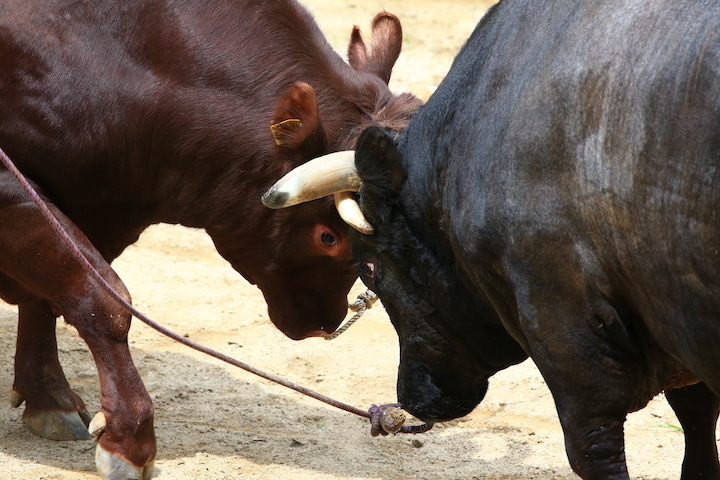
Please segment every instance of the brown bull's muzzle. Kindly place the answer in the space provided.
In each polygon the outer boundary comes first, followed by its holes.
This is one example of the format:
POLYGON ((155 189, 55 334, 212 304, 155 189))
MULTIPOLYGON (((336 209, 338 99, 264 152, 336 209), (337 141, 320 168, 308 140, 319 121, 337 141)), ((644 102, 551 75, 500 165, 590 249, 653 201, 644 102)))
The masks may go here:
POLYGON ((261 198, 264 205, 274 209, 284 208, 330 195, 334 195, 335 204, 342 219, 351 226, 362 233, 369 235, 373 233, 373 229, 364 217, 352 192, 357 192, 361 184, 361 180, 357 173, 354 162, 354 150, 332 153, 309 161, 291 171, 275 183, 261 198))

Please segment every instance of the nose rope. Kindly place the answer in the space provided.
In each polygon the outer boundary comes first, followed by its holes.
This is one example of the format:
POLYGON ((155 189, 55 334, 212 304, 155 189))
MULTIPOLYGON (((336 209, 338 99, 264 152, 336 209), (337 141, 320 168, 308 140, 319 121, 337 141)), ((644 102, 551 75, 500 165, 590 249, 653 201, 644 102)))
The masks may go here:
MULTIPOLYGON (((371 420, 371 432, 378 420, 377 408, 374 404, 370 411, 365 411, 309 389, 296 383, 258 369, 246 363, 223 354, 177 334, 151 319, 138 310, 117 293, 113 287, 105 280, 80 250, 54 215, 25 177, 0 147, 0 161, 15 178, 37 206, 40 212, 86 272, 92 277, 128 312, 156 331, 182 344, 270 381, 278 384, 337 408, 371 420)), ((421 433, 429 430, 432 426, 431 422, 423 425, 404 426, 392 433, 421 433)), ((392 428, 384 425, 387 430, 392 428)))
POLYGON ((343 333, 359 319, 365 312, 371 308, 378 298, 376 294, 370 290, 367 291, 358 295, 357 300, 353 303, 348 305, 349 309, 356 312, 344 325, 339 328, 332 334, 323 338, 326 340, 333 340, 343 333))

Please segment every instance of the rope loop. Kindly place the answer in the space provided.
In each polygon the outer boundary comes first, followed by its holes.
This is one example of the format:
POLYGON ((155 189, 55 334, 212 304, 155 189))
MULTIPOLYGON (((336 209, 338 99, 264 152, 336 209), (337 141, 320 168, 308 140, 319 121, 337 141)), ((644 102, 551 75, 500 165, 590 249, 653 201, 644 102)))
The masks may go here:
POLYGON ((326 340, 333 340, 343 333, 363 315, 365 311, 371 308, 378 298, 375 293, 368 289, 368 290, 358 295, 357 300, 353 303, 348 305, 349 309, 357 313, 352 317, 332 334, 323 338, 326 340))

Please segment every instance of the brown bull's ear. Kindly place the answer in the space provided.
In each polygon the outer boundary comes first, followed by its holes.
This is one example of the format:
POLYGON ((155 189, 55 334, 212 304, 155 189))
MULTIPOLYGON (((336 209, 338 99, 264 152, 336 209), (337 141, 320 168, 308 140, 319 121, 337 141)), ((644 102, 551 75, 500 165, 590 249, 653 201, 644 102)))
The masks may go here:
POLYGON ((362 183, 360 190, 360 205, 362 210, 371 221, 382 223, 399 195, 401 187, 407 176, 406 170, 402 164, 400 154, 394 141, 395 133, 375 126, 366 129, 358 139, 355 158, 355 166, 362 183))
POLYGON ((348 59, 351 66, 356 70, 375 74, 381 78, 385 83, 389 82, 392 69, 400 53, 402 44, 402 29, 399 19, 394 15, 387 12, 382 12, 375 17, 372 23, 373 37, 372 48, 365 42, 358 27, 354 27, 351 36, 348 52, 348 59))
POLYGON ((284 149, 313 151, 321 149, 324 138, 318 107, 317 98, 313 88, 306 83, 296 82, 284 95, 276 107, 270 128, 274 139, 277 146, 284 149))

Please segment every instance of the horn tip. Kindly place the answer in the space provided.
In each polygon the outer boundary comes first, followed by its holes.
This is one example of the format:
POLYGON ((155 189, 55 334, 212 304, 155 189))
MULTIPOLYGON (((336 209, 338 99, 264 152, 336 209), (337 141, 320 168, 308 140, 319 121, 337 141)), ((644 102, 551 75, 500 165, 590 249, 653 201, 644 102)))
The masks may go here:
POLYGON ((357 225, 353 227, 364 235, 373 235, 374 233, 374 229, 372 226, 368 225, 357 225))
POLYGON ((280 209, 286 207, 289 200, 289 195, 286 191, 281 191, 273 185, 266 193, 262 195, 261 200, 264 205, 269 208, 274 209, 280 209))

